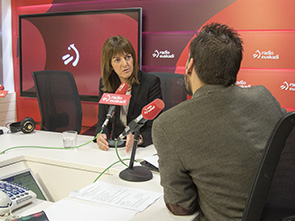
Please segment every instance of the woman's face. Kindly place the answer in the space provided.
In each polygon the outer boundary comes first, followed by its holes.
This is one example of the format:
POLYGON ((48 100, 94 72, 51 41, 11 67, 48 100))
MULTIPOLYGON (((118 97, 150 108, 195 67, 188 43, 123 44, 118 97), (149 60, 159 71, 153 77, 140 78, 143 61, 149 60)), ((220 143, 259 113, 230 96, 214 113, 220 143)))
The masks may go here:
POLYGON ((131 54, 123 53, 123 55, 122 53, 115 55, 112 59, 111 64, 114 70, 122 82, 128 82, 128 78, 130 77, 133 72, 134 67, 133 66, 133 58, 131 54))

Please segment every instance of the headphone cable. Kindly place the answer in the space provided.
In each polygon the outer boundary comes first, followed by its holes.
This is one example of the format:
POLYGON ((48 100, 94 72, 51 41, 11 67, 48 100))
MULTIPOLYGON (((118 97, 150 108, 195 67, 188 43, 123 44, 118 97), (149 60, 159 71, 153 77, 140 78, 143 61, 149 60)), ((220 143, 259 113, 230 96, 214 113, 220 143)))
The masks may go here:
POLYGON ((86 145, 90 143, 98 137, 102 132, 101 130, 94 138, 87 142, 83 144, 72 147, 65 148, 63 147, 52 147, 36 146, 17 146, 8 148, 0 152, 0 156, 1 155, 10 150, 24 148, 31 148, 48 149, 76 149, 86 145))

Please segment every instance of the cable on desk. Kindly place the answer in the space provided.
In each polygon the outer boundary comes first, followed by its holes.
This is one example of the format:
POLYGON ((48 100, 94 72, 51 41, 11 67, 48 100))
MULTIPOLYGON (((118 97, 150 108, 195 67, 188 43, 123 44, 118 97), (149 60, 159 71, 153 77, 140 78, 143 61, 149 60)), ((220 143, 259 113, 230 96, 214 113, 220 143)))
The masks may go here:
MULTIPOLYGON (((88 144, 97 138, 103 131, 102 129, 93 139, 83 144, 72 147, 67 148, 61 147, 53 147, 35 146, 19 146, 11 147, 6 149, 1 152, 0 151, 0 155, 1 155, 10 150, 24 148, 31 148, 48 149, 74 149, 79 148, 88 144)), ((109 166, 103 171, 100 174, 93 182, 95 182, 109 169, 116 164, 120 162, 127 167, 129 166, 122 161, 130 160, 129 158, 123 159, 121 159, 119 155, 117 146, 118 142, 118 140, 116 140, 115 143, 115 148, 116 154, 119 160, 113 163, 109 166)))
POLYGON ((65 148, 63 147, 52 147, 36 146, 17 146, 8 148, 0 152, 0 156, 1 155, 10 150, 24 148, 31 148, 48 149, 76 149, 86 145, 90 143, 98 137, 102 132, 102 129, 93 139, 83 144, 72 147, 65 148))
MULTIPOLYGON (((105 169, 105 170, 101 172, 97 178, 93 181, 93 183, 97 181, 106 171, 116 164, 120 162, 122 162, 126 160, 131 160, 129 158, 127 159, 120 159, 120 160, 113 163, 105 169)), ((125 162, 124 164, 126 165, 125 162)))
MULTIPOLYGON (((117 146, 118 140, 116 140, 115 143, 115 148, 116 154, 120 162, 127 167, 128 167, 128 165, 124 163, 122 159, 121 159, 119 155, 117 146)), ((125 158, 124 160, 126 160, 125 158)))
MULTIPOLYGON (((128 165, 123 162, 123 161, 130 160, 130 158, 122 159, 121 159, 119 155, 117 146, 118 140, 116 140, 115 143, 115 148, 116 154, 119 160, 120 161, 117 161, 113 163, 100 173, 98 177, 93 181, 93 183, 97 181, 106 171, 116 164, 120 162, 127 167, 129 167, 128 165)), ((136 163, 136 160, 135 161, 136 163)))
POLYGON ((117 146, 118 142, 118 140, 116 140, 115 143, 115 148, 116 154, 119 160, 120 161, 117 161, 113 163, 100 173, 97 178, 93 181, 93 183, 97 181, 106 171, 116 164, 120 162, 127 167, 129 166, 122 161, 129 160, 130 160, 129 158, 123 159, 121 159, 119 155, 117 146))

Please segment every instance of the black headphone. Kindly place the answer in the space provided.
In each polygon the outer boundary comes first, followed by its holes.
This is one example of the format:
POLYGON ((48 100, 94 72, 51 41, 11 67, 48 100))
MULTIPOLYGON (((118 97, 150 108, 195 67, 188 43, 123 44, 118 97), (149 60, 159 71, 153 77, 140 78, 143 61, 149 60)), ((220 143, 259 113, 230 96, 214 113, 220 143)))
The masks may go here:
POLYGON ((20 131, 22 131, 24 133, 29 133, 33 132, 36 126, 36 124, 34 120, 30 117, 26 117, 23 121, 19 122, 15 122, 10 124, 9 126, 11 133, 16 133, 20 131))

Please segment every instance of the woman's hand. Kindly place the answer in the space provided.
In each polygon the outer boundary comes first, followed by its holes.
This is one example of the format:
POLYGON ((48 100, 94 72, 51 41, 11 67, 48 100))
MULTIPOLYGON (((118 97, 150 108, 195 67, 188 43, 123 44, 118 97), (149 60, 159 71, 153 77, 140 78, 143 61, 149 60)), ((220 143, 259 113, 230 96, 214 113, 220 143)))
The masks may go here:
MULTIPOLYGON (((128 134, 126 138, 126 144, 125 149, 126 147, 126 152, 128 152, 133 148, 134 140, 134 135, 132 134, 128 134)), ((143 139, 141 135, 140 136, 137 144, 140 145, 143 143, 143 139)))
POLYGON ((103 150, 107 151, 109 149, 109 145, 107 141, 107 135, 105 134, 100 134, 97 138, 96 140, 97 142, 98 147, 102 150, 103 150))
POLYGON ((134 135, 132 134, 128 134, 126 137, 126 143, 125 148, 127 153, 132 149, 134 142, 134 135))

